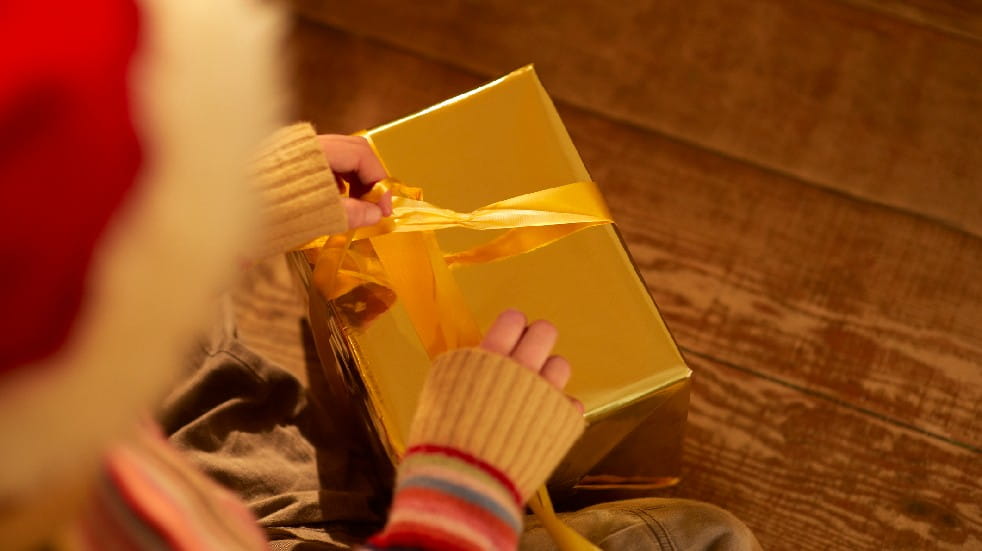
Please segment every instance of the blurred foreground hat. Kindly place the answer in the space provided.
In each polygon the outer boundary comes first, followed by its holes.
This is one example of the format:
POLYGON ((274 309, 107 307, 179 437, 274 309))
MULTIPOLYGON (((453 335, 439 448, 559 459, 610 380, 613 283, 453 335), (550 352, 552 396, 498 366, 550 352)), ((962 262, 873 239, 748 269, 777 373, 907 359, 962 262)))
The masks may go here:
POLYGON ((279 88, 277 47, 285 21, 270 3, 256 0, 100 0, 88 2, 6 1, 0 9, 0 286, 0 494, 0 516, 7 514, 49 482, 92 470, 105 444, 125 431, 164 388, 193 334, 206 319, 219 290, 228 283, 251 236, 255 209, 244 182, 248 162, 258 143, 278 124, 284 103, 279 88))

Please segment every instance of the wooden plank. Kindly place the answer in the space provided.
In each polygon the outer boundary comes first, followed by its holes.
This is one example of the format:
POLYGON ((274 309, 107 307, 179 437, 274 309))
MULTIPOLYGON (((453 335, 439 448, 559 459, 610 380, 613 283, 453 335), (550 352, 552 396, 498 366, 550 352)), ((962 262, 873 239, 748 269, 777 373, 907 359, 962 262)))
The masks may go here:
MULTIPOLYGON (((673 333, 685 349, 841 401, 899 423, 975 449, 982 448, 982 429, 979 424, 982 400, 982 280, 982 240, 904 214, 819 189, 646 132, 561 106, 562 114, 595 179, 601 182, 620 226, 673 333)), ((300 75, 296 84, 303 101, 303 113, 324 128, 351 131, 390 120, 480 84, 480 78, 356 37, 307 24, 300 26, 300 75)))
POLYGON ((978 0, 841 0, 878 12, 972 39, 982 39, 982 1, 978 0))
POLYGON ((982 549, 982 463, 978 454, 911 432, 829 402, 698 357, 690 357, 695 374, 681 485, 673 491, 673 495, 708 501, 729 510, 749 525, 765 549, 824 550, 828 549, 873 550, 982 549))
POLYGON ((901 213, 790 181, 780 176, 709 155, 647 133, 614 125, 602 120, 566 112, 564 118, 595 179, 605 184, 605 195, 658 304, 679 342, 691 350, 822 393, 982 450, 982 332, 982 240, 901 213))
POLYGON ((701 0, 612 4, 598 0, 527 2, 492 0, 484 2, 393 3, 380 0, 332 2, 298 0, 302 12, 338 28, 376 38, 489 78, 534 61, 554 98, 813 183, 908 210, 982 236, 982 158, 976 145, 982 141, 982 44, 845 3, 822 0, 785 1, 701 0))

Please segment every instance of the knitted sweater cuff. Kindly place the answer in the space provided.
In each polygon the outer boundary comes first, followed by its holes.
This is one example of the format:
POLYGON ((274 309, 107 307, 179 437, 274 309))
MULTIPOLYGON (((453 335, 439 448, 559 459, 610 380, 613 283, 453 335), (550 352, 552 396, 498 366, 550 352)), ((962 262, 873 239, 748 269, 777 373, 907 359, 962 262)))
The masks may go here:
POLYGON ((475 549, 498 550, 515 549, 521 529, 522 504, 547 477, 582 431, 584 419, 568 398, 532 371, 500 355, 474 348, 453 350, 437 358, 424 388, 410 434, 408 450, 400 466, 392 508, 384 531, 369 540, 367 549, 417 548, 430 549, 475 549))
POLYGON ((347 221, 335 179, 319 143, 314 129, 309 123, 299 123, 281 129, 270 138, 254 165, 255 181, 261 197, 265 227, 265 239, 257 253, 258 258, 285 252, 321 236, 344 232, 347 228, 347 221))
POLYGON ((424 387, 409 438, 410 452, 414 448, 432 450, 446 448, 480 460, 500 472, 512 485, 520 506, 542 484, 585 428, 583 417, 567 397, 537 374, 506 357, 477 348, 452 350, 438 357, 424 387))
POLYGON ((400 549, 457 550, 461 549, 512 550, 516 548, 522 525, 522 512, 508 483, 474 459, 459 453, 446 454, 444 450, 412 450, 401 463, 391 510, 384 530, 367 541, 369 549, 400 549))

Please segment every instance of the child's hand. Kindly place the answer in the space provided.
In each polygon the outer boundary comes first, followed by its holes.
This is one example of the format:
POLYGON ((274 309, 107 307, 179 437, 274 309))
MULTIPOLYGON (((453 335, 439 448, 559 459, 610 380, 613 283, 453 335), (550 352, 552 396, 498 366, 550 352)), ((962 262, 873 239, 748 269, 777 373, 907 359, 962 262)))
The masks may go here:
POLYGON ((378 222, 382 217, 391 215, 392 211, 391 193, 386 193, 376 204, 358 198, 369 191, 375 183, 387 177, 386 172, 377 156, 364 138, 356 136, 338 135, 319 135, 318 139, 330 166, 336 177, 345 180, 350 186, 351 197, 343 199, 348 221, 349 229, 372 225, 378 222))
MULTIPOLYGON (((507 357, 539 374, 543 378, 559 390, 563 390, 571 377, 571 366, 565 358, 551 353, 558 337, 558 331, 554 325, 544 319, 528 324, 525 314, 516 310, 510 309, 500 314, 486 334, 481 344, 484 349, 507 357)), ((582 413, 583 405, 578 401, 570 398, 582 413)))
POLYGON ((441 354, 436 359, 420 395, 399 472, 388 525, 374 540, 409 547, 426 547, 428 533, 442 534, 449 519, 468 528, 467 539, 458 540, 475 548, 516 548, 522 523, 522 514, 526 501, 546 480, 584 430, 583 406, 561 393, 570 378, 570 365, 564 358, 551 354, 559 333, 553 324, 541 320, 528 324, 525 314, 515 310, 505 310, 491 326, 479 348, 458 348, 441 354))

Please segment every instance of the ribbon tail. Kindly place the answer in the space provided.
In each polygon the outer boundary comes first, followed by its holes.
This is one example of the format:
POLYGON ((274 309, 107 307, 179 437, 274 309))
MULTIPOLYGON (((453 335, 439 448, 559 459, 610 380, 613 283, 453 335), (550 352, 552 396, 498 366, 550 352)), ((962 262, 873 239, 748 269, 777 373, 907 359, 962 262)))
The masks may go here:
POLYGON ((454 348, 478 345, 481 340, 481 333, 452 274, 445 263, 433 232, 388 233, 372 238, 371 242, 388 276, 388 283, 405 308, 428 354, 432 358, 440 353, 454 348))
POLYGON ((348 233, 325 237, 318 240, 320 247, 314 267, 312 278, 315 286, 330 300, 341 294, 337 292, 337 284, 342 263, 352 242, 353 233, 348 233))
POLYGON ((562 551, 600 551, 600 548, 589 541, 566 524, 557 516, 554 510, 546 486, 541 486, 529 501, 529 506, 540 520, 543 526, 557 545, 562 551))

